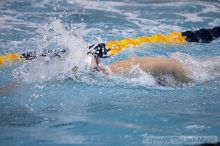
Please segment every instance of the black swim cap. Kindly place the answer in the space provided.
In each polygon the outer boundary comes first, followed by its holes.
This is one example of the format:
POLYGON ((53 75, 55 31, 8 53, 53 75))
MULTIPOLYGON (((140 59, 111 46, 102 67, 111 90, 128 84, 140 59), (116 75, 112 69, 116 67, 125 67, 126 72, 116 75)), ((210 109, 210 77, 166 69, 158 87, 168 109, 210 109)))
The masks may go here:
POLYGON ((95 44, 94 44, 91 46, 89 46, 90 51, 87 52, 87 56, 88 54, 92 54, 94 57, 103 58, 107 58, 111 56, 108 55, 108 51, 111 49, 107 49, 105 44, 103 43, 99 43, 99 44, 95 46, 95 44))

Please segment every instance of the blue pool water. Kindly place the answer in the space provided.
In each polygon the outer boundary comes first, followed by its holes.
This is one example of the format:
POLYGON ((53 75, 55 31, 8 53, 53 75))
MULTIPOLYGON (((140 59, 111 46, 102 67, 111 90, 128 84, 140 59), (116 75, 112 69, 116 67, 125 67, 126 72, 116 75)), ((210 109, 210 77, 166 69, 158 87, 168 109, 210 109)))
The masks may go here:
MULTIPOLYGON (((59 145, 91 145, 110 146, 114 145, 121 146, 128 145, 132 146, 149 145, 153 144, 144 144, 143 138, 149 136, 220 136, 220 78, 218 74, 214 78, 212 72, 200 71, 199 60, 193 69, 196 82, 191 85, 174 86, 170 82, 168 86, 163 87, 156 85, 153 77, 148 74, 141 75, 131 79, 120 77, 110 77, 100 74, 96 75, 82 71, 76 76, 71 73, 72 66, 80 63, 85 56, 86 47, 92 43, 103 42, 131 37, 148 36, 159 33, 167 34, 174 31, 184 31, 190 29, 209 28, 220 25, 220 0, 200 1, 185 0, 180 2, 169 0, 141 0, 137 1, 127 0, 122 1, 64 0, 32 0, 28 1, 22 0, 18 1, 14 0, 7 1, 3 0, 0 4, 0 55, 12 52, 41 51, 45 49, 60 49, 64 48, 69 50, 69 54, 61 59, 54 58, 50 59, 41 58, 28 62, 19 63, 9 67, 0 67, 0 87, 16 82, 18 86, 5 93, 0 93, 0 146, 59 145)), ((190 59, 220 56, 220 39, 208 44, 200 44, 174 45, 152 44, 144 45, 134 50, 126 50, 111 58, 101 60, 107 64, 132 56, 169 56, 178 51, 190 55, 188 62, 193 63, 190 59)), ((210 64, 219 64, 218 60, 210 64)), ((175 53, 178 58, 182 53, 175 53)), ((178 143, 183 146, 186 143, 178 143)))

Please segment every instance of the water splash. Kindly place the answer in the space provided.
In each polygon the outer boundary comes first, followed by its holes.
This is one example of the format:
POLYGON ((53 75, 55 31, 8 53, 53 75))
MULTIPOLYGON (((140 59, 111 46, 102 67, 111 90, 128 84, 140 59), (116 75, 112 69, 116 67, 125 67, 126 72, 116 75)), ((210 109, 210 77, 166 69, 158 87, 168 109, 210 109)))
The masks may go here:
POLYGON ((73 26, 64 26, 59 20, 55 20, 50 23, 46 25, 41 27, 38 32, 39 34, 35 41, 39 44, 37 44, 37 50, 36 50, 39 55, 44 50, 49 50, 54 49, 58 50, 61 48, 68 50, 66 54, 60 58, 44 57, 39 57, 32 61, 24 63, 23 65, 15 69, 13 76, 17 79, 28 82, 39 81, 47 81, 53 79, 62 79, 72 75, 71 71, 73 66, 77 66, 79 70, 83 70, 86 64, 82 60, 86 59, 86 45, 82 37, 78 31, 73 28, 73 26))
MULTIPOLYGON (((67 78, 74 78, 72 71, 73 66, 77 66, 79 70, 78 75, 78 81, 83 82, 90 85, 94 84, 97 85, 105 85, 110 86, 117 85, 125 85, 129 84, 141 86, 155 86, 160 85, 167 86, 183 86, 171 76, 165 75, 158 77, 154 77, 148 73, 141 70, 136 67, 133 68, 129 74, 129 77, 108 77, 101 75, 88 74, 86 67, 86 63, 81 60, 85 60, 87 56, 86 54, 87 50, 86 51, 87 46, 78 30, 72 25, 66 25, 62 24, 59 20, 54 20, 48 24, 43 26, 38 29, 38 35, 35 39, 37 47, 37 52, 40 53, 44 50, 58 49, 66 49, 67 53, 60 58, 46 57, 39 57, 31 62, 27 62, 23 64, 14 70, 13 77, 20 80, 27 82, 39 82, 46 81, 54 79, 63 80, 67 78), (102 78, 103 80, 99 79, 102 78)), ((218 62, 220 61, 220 57, 215 57, 203 59, 196 59, 185 54, 181 53, 175 53, 171 56, 177 59, 185 66, 187 71, 187 75, 196 82, 200 83, 210 79, 212 79, 220 75, 219 66, 218 62)))
POLYGON ((192 79, 197 83, 201 83, 205 81, 213 79, 219 76, 220 74, 220 56, 209 57, 205 57, 201 58, 202 57, 195 58, 189 55, 182 53, 178 52, 172 54, 172 58, 174 58, 181 62, 183 64, 186 71, 188 77, 192 79))

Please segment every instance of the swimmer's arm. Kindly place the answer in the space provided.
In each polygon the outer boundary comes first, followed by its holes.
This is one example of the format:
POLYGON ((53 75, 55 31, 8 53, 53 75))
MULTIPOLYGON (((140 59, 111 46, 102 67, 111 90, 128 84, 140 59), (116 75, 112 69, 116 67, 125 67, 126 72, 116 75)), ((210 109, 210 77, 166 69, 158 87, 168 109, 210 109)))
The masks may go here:
POLYGON ((133 58, 130 58, 116 62, 109 65, 108 67, 112 74, 120 74, 129 73, 129 72, 131 69, 134 64, 135 66, 136 61, 137 63, 137 58, 135 57, 131 57, 133 58))
POLYGON ((114 63, 109 66, 110 70, 115 74, 128 73, 132 67, 133 65, 137 65, 138 64, 142 70, 150 73, 154 75, 167 74, 172 74, 175 78, 175 79, 184 83, 188 83, 193 81, 187 77, 184 70, 182 65, 178 62, 176 60, 172 60, 168 58, 156 57, 158 58, 146 57, 134 57, 114 63))
POLYGON ((187 77, 184 71, 179 71, 177 70, 173 72, 173 77, 174 75, 175 79, 183 83, 190 83, 191 82, 192 84, 193 80, 187 77))
POLYGON ((8 86, 0 87, 0 93, 4 93, 8 92, 13 89, 17 88, 19 84, 17 83, 9 83, 11 84, 6 85, 8 86))
POLYGON ((178 61, 171 59, 166 59, 168 60, 161 59, 159 63, 158 62, 156 66, 155 64, 153 71, 152 70, 153 74, 164 74, 162 73, 167 74, 165 73, 173 75, 174 78, 179 81, 183 83, 185 83, 194 82, 191 79, 186 76, 186 71, 184 69, 182 63, 181 65, 178 61))
POLYGON ((183 65, 176 60, 175 59, 171 59, 172 63, 170 64, 168 64, 166 65, 171 67, 171 69, 170 69, 172 74, 175 78, 177 80, 183 83, 189 83, 194 81, 188 77, 187 78, 186 71, 184 69, 183 65))

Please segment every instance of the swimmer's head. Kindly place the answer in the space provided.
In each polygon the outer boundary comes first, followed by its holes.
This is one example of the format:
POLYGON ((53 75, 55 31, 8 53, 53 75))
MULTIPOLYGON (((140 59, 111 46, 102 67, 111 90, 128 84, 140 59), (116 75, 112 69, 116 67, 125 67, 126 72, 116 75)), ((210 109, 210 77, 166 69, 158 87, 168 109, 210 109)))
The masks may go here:
POLYGON ((97 45, 94 44, 88 48, 91 50, 87 52, 87 56, 88 54, 92 54, 95 58, 107 58, 111 56, 107 53, 111 50, 109 49, 107 49, 104 43, 100 43, 97 45))
MULTIPOLYGON (((106 49, 104 43, 99 43, 101 44, 95 45, 97 46, 93 45, 88 48, 90 49, 87 53, 88 56, 83 61, 86 69, 89 69, 93 71, 104 72, 102 73, 110 74, 108 70, 109 70, 107 66, 103 65, 100 60, 100 58, 107 58, 111 56, 108 55, 108 51, 111 49, 106 49)), ((78 72, 78 67, 74 66, 72 69, 73 74, 74 73, 78 72)))

